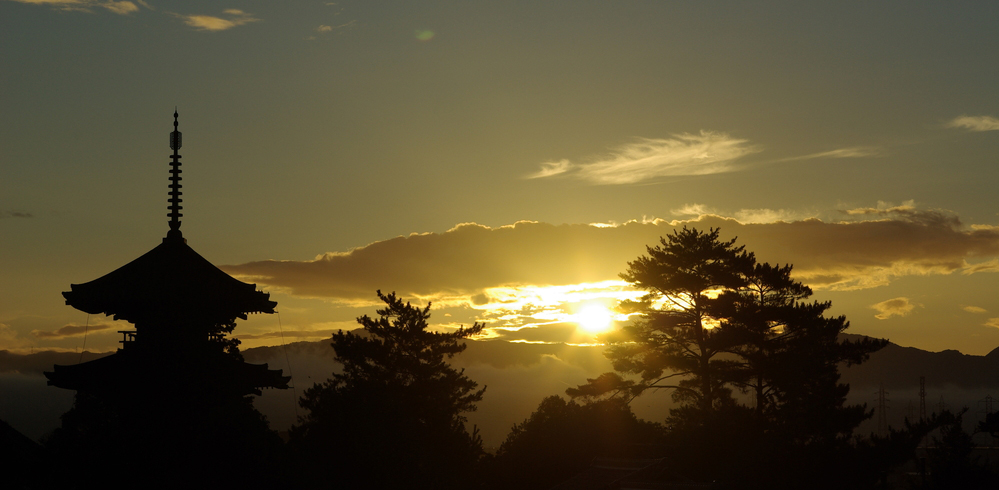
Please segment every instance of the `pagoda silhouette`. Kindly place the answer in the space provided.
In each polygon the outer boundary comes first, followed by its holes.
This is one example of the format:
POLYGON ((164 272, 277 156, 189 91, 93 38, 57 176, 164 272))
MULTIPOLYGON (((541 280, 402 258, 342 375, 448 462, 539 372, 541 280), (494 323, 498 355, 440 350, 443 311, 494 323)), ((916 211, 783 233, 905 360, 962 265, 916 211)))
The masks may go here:
POLYGON ((102 314, 132 323, 135 330, 124 330, 120 348, 111 355, 75 365, 55 365, 52 372, 45 372, 49 385, 77 391, 74 407, 63 416, 63 424, 53 435, 56 459, 63 458, 64 465, 86 471, 102 465, 118 474, 135 478, 157 477, 159 483, 186 484, 232 484, 231 475, 224 474, 218 463, 228 460, 245 464, 265 456, 279 439, 269 428, 265 417, 253 408, 250 395, 260 395, 263 388, 287 389, 290 378, 264 364, 245 363, 238 350, 238 341, 229 338, 237 319, 246 319, 248 313, 275 313, 276 303, 252 284, 244 283, 223 272, 189 247, 181 232, 181 135, 175 110, 173 131, 170 135, 169 231, 158 246, 122 267, 90 282, 71 285, 71 290, 62 293, 68 305, 90 314, 102 314), (89 461, 85 464, 78 460, 82 455, 89 461))

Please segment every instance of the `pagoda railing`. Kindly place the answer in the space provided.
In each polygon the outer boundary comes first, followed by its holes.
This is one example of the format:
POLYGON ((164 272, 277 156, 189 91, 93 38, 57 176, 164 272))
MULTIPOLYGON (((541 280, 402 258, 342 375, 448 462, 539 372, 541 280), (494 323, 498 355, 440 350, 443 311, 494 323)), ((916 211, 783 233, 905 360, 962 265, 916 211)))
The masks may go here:
POLYGON ((124 331, 119 331, 117 332, 123 334, 123 339, 118 343, 122 344, 122 348, 135 341, 137 333, 135 330, 126 330, 124 331))

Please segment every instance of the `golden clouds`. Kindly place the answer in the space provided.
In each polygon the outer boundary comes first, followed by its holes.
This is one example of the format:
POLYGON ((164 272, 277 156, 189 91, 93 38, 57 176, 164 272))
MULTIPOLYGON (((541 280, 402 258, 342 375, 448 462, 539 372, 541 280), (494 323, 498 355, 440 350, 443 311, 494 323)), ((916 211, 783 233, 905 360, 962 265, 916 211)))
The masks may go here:
POLYGON ((877 303, 869 307, 879 312, 874 316, 880 320, 885 320, 894 316, 904 317, 911 313, 915 306, 907 297, 899 297, 877 303))
POLYGON ((210 31, 221 31, 226 30, 252 22, 256 22, 260 20, 241 10, 237 9, 227 9, 222 12, 226 14, 227 18, 205 15, 178 15, 186 24, 199 30, 210 31))

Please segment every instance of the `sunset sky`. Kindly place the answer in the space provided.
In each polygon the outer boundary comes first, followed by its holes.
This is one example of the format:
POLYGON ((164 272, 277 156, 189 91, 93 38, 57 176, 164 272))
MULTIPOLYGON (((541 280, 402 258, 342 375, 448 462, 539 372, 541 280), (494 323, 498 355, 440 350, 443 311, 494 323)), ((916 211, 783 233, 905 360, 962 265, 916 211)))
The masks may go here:
POLYGON ((516 1, 434 2, 0 0, 0 348, 19 352, 81 349, 113 350, 125 325, 66 306, 60 292, 109 272, 158 245, 167 232, 168 137, 177 107, 183 139, 183 232, 190 246, 226 271, 271 293, 281 315, 254 315, 234 331, 246 347, 321 339, 375 310, 377 288, 422 303, 432 300, 439 329, 484 320, 490 338, 514 341, 589 343, 602 321, 628 322, 612 310, 619 300, 636 295, 616 275, 675 227, 719 228, 766 262, 794 264, 797 276, 852 323, 849 332, 887 338, 899 345, 982 355, 999 346, 999 213, 996 204, 999 164, 999 2, 823 2, 516 1))

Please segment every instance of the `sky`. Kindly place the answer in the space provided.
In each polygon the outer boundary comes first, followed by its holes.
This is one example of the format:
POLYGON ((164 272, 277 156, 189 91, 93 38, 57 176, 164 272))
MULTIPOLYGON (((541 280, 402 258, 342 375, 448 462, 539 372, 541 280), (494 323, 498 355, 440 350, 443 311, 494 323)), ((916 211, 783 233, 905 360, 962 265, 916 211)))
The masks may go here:
POLYGON ((252 316, 234 331, 245 347, 321 339, 377 308, 376 289, 432 306, 437 329, 485 321, 489 340, 591 344, 601 323, 618 328, 631 320, 614 309, 618 301, 638 295, 617 277, 647 247, 679 227, 717 228, 765 262, 794 264, 795 276, 852 323, 849 332, 890 339, 899 345, 984 355, 999 345, 999 222, 994 195, 999 176, 999 4, 988 2, 479 1, 475 2, 0 0, 0 350, 24 353, 46 350, 113 350, 127 325, 66 307, 60 292, 104 275, 158 245, 167 232, 169 141, 175 107, 181 116, 184 236, 195 250, 225 271, 272 294, 280 314, 252 316))

